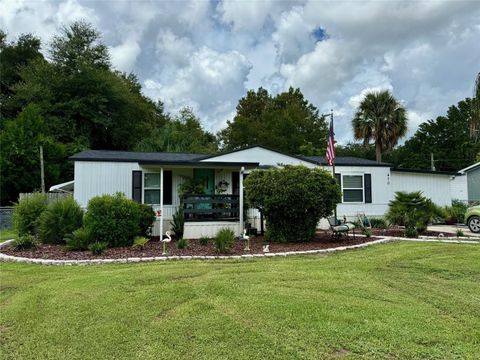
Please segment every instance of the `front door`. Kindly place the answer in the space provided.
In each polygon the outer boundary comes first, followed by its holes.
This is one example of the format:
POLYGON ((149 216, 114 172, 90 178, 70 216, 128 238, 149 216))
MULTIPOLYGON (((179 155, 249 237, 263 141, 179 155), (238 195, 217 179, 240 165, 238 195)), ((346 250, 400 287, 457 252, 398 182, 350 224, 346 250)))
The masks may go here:
POLYGON ((202 183, 204 188, 205 194, 214 194, 215 192, 215 174, 214 169, 194 169, 193 176, 194 174, 194 180, 199 182, 202 183))

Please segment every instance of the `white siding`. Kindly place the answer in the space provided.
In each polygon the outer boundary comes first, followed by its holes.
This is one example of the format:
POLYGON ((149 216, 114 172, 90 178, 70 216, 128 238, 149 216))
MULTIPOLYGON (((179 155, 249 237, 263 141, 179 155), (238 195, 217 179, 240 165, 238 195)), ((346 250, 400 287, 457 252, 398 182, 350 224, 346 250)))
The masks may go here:
POLYGON ((468 201, 468 190, 467 175, 465 174, 463 175, 459 175, 454 177, 450 182, 450 186, 451 196, 452 200, 456 200, 455 199, 463 201, 468 201))
MULTIPOLYGON (((392 184, 390 170, 388 167, 364 167, 342 166, 336 166, 335 172, 344 175, 358 175, 371 174, 372 203, 342 203, 337 206, 337 217, 340 218, 346 217, 350 220, 356 219, 358 213, 362 212, 369 216, 383 216, 386 212, 388 208, 388 204, 392 197, 392 184)), ((323 167, 327 170, 331 172, 331 168, 323 167)))
POLYGON ((209 221, 207 222, 186 222, 184 228, 184 238, 189 239, 198 239, 203 236, 211 238, 215 237, 219 230, 226 228, 231 229, 234 233, 239 235, 239 222, 234 222, 209 221))
POLYGON ((276 166, 281 164, 286 165, 303 165, 309 167, 315 167, 315 165, 309 162, 298 159, 294 157, 278 153, 274 151, 259 147, 254 147, 248 149, 217 156, 207 159, 201 161, 204 162, 257 162, 261 165, 267 165, 276 166))
MULTIPOLYGON (((226 191, 224 194, 232 194, 232 170, 216 169, 215 172, 215 186, 216 188, 220 181, 226 181, 228 184, 226 191)), ((239 170, 240 169, 236 170, 239 171, 239 170)))
POLYGON ((76 161, 74 167, 74 177, 75 181, 74 192, 74 198, 82 207, 86 207, 89 200, 94 196, 106 194, 114 194, 117 192, 122 192, 128 197, 132 197, 132 170, 141 170, 138 163, 128 162, 109 162, 87 161, 76 161))
POLYGON ((398 172, 392 170, 392 177, 393 193, 399 191, 411 192, 416 191, 422 191, 424 196, 428 197, 436 204, 440 206, 451 205, 452 198, 450 189, 451 175, 422 173, 398 172))

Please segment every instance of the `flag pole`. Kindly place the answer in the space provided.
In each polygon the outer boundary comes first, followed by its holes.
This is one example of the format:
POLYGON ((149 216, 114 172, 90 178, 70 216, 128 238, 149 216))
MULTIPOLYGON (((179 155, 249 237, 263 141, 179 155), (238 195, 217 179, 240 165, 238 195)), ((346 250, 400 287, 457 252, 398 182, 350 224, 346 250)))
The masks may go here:
MULTIPOLYGON (((333 109, 332 108, 330 114, 323 114, 325 120, 326 116, 330 116, 329 134, 328 139, 326 154, 325 159, 326 157, 327 166, 332 166, 332 176, 336 181, 335 166, 336 157, 335 148, 335 144, 334 127, 333 123, 334 119, 333 109)), ((337 208, 335 205, 334 214, 334 219, 336 225, 337 223, 337 208)))
MULTIPOLYGON (((335 153, 332 164, 332 172, 333 172, 332 176, 336 179, 335 171, 335 167, 336 155, 335 153)), ((334 134, 334 118, 333 109, 331 109, 330 118, 331 116, 332 130, 334 134)), ((336 225, 337 223, 337 205, 335 205, 334 214, 334 219, 336 225)), ((334 148, 335 147, 335 143, 333 143, 334 148)))

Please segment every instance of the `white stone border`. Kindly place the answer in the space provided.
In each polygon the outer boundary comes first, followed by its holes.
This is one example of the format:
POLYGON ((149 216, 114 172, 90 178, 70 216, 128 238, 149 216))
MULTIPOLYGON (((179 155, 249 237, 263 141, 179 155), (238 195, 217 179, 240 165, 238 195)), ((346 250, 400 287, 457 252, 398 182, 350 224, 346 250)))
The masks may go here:
MULTIPOLYGON (((75 260, 56 260, 32 258, 18 257, 4 254, 0 252, 0 261, 5 262, 17 262, 48 265, 89 265, 115 263, 131 263, 176 260, 215 260, 219 259, 226 260, 235 260, 256 258, 277 257, 283 257, 295 255, 308 255, 328 253, 353 249, 362 248, 373 245, 396 241, 436 242, 445 243, 451 243, 474 244, 480 245, 480 241, 455 240, 449 239, 433 239, 411 238, 389 237, 383 237, 381 239, 355 245, 324 249, 299 251, 284 252, 257 254, 251 254, 223 256, 169 256, 147 257, 135 257, 116 259, 97 259, 75 260)), ((0 249, 13 242, 15 240, 8 240, 0 244, 0 249)))

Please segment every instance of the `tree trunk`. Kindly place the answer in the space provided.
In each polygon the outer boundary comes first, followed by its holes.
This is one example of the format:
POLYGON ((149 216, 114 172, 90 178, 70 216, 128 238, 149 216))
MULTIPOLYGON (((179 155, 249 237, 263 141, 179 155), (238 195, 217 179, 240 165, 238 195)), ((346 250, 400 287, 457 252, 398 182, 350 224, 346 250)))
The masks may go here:
POLYGON ((377 162, 381 162, 382 160, 382 152, 381 145, 378 143, 376 143, 376 160, 377 162))

